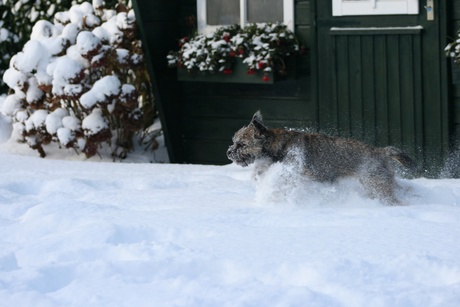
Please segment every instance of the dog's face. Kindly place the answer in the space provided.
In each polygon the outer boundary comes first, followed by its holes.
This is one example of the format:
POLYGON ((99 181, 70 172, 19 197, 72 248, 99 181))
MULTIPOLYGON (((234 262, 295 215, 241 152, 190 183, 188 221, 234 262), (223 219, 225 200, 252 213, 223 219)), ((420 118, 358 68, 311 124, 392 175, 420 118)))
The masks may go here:
POLYGON ((247 166, 263 156, 263 150, 266 139, 265 135, 268 130, 261 122, 262 118, 260 112, 257 112, 254 116, 249 125, 242 128, 236 132, 233 138, 233 145, 230 146, 227 152, 228 158, 240 166, 247 166))

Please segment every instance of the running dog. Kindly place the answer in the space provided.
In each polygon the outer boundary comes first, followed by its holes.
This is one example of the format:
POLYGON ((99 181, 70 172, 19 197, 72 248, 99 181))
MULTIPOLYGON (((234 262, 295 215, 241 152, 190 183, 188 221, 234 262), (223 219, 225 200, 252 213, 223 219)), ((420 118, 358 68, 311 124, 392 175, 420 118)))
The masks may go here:
POLYGON ((262 174, 274 163, 299 163, 299 170, 301 174, 319 182, 333 182, 340 178, 349 177, 355 177, 361 182, 370 198, 378 198, 388 204, 396 205, 401 203, 395 195, 396 182, 391 160, 395 160, 409 169, 415 170, 416 164, 410 157, 397 148, 391 146, 382 148, 372 146, 356 140, 329 136, 322 134, 300 132, 281 129, 269 129, 263 124, 261 112, 257 111, 254 115, 249 125, 242 128, 236 132, 233 138, 233 143, 227 151, 228 158, 238 165, 245 167, 254 163, 254 178, 262 174))

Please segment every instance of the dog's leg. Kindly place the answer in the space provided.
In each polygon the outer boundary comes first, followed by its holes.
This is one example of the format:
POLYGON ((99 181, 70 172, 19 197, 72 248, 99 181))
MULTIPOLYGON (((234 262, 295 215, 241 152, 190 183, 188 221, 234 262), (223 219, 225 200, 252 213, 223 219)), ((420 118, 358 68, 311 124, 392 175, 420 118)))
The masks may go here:
POLYGON ((254 166, 252 174, 252 179, 256 181, 260 178, 260 176, 264 174, 273 163, 273 161, 267 158, 263 158, 265 159, 258 159, 254 162, 254 166))
POLYGON ((359 177, 361 182, 370 198, 377 198, 383 201, 387 204, 392 205, 401 205, 401 202, 396 198, 395 194, 396 182, 394 178, 394 174, 391 168, 384 160, 377 159, 373 159, 366 164, 366 168, 365 166, 360 173, 359 177))
POLYGON ((364 187, 369 197, 373 199, 377 198, 389 205, 401 205, 401 202, 396 198, 395 194, 395 190, 396 184, 393 178, 386 176, 376 175, 372 176, 360 178, 360 181, 364 187))

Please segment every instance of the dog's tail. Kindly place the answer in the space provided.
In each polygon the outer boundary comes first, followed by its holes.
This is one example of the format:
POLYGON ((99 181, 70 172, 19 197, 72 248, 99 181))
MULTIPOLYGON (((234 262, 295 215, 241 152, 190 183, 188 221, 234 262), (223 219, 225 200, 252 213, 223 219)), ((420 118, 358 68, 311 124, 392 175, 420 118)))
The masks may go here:
POLYGON ((385 155, 400 163, 403 166, 412 172, 415 173, 417 172, 417 165, 415 161, 401 150, 397 148, 392 146, 388 146, 381 149, 384 155, 385 155))

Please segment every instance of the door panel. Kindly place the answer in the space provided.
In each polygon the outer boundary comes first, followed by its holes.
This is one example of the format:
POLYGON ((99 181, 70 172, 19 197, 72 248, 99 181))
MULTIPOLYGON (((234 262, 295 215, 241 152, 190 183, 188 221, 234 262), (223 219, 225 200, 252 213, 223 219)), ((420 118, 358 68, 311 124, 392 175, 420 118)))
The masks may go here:
POLYGON ((445 16, 440 16, 438 12, 434 21, 427 21, 425 12, 415 16, 363 16, 333 17, 331 11, 331 1, 317 1, 316 13, 316 61, 317 99, 319 114, 319 129, 325 132, 358 139, 380 146, 394 145, 405 150, 415 158, 428 173, 434 175, 440 167, 447 152, 448 135, 447 130, 447 97, 442 91, 446 76, 442 74, 444 64, 441 31, 445 16))

